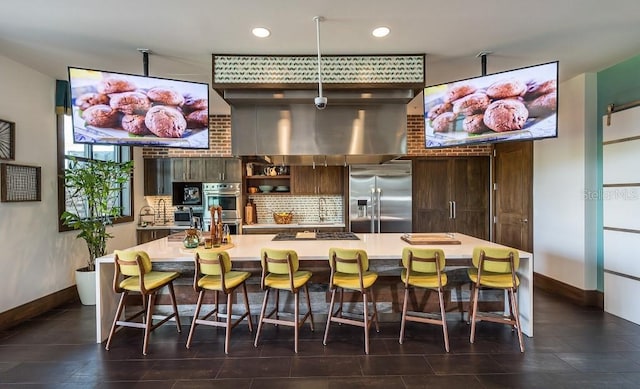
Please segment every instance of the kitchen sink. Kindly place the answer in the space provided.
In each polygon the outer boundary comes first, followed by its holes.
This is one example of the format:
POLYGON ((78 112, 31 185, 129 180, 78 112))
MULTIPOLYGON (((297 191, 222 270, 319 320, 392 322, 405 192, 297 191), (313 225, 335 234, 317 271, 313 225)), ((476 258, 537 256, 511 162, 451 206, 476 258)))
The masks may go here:
POLYGON ((297 224, 302 226, 309 225, 336 225, 340 223, 332 222, 300 222, 297 224))
POLYGON ((290 240, 294 241, 299 240, 360 240, 354 233, 350 232, 316 232, 313 237, 298 237, 297 233, 289 232, 280 232, 271 240, 276 241, 286 241, 290 240))

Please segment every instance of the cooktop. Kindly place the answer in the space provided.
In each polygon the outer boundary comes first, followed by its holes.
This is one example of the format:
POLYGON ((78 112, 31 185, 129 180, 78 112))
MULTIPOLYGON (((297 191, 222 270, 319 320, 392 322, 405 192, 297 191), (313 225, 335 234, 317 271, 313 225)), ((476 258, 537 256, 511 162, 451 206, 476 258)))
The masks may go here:
POLYGON ((354 233, 350 232, 316 232, 315 237, 297 237, 297 232, 280 232, 271 240, 276 241, 283 241, 312 240, 360 240, 354 233))

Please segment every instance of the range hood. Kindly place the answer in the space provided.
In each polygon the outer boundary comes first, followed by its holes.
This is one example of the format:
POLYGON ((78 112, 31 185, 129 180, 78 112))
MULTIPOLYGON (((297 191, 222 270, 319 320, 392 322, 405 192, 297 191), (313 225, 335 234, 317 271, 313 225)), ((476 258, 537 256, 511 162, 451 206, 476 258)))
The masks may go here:
POLYGON ((373 91, 357 90, 328 90, 325 94, 328 100, 327 108, 320 110, 314 106, 315 90, 287 90, 281 91, 254 89, 234 90, 226 89, 223 97, 231 105, 232 153, 239 156, 254 156, 270 163, 292 165, 340 165, 382 163, 407 154, 407 105, 415 96, 415 91, 408 89, 377 89, 373 91))

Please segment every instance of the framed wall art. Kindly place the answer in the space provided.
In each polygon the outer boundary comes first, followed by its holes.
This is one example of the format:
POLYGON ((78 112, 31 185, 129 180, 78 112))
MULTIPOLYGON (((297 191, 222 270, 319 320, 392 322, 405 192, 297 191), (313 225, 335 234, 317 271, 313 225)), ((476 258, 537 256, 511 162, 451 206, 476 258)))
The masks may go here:
POLYGON ((14 160, 15 156, 15 123, 1 119, 0 120, 0 160, 14 160))
POLYGON ((0 179, 1 183, 0 198, 0 202, 41 201, 41 167, 20 165, 4 163, 0 163, 0 179))

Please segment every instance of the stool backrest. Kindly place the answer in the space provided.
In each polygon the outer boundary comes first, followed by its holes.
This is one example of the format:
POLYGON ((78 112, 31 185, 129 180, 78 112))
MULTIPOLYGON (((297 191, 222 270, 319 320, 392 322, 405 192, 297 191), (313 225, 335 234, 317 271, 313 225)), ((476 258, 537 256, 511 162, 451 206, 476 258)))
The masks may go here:
POLYGON ((280 274, 290 274, 290 272, 296 272, 299 268, 299 260, 296 250, 263 248, 261 251, 261 263, 263 270, 269 273, 280 274))
POLYGON ((121 250, 114 250, 114 260, 117 268, 119 268, 119 273, 120 273, 126 276, 140 276, 142 271, 142 275, 148 273, 152 270, 152 263, 147 253, 143 251, 121 250), (138 261, 140 261, 141 266, 139 266, 138 261))
POLYGON ((402 265, 409 270, 424 273, 439 273, 440 271, 444 270, 446 262, 444 251, 442 249, 432 248, 424 248, 404 247, 402 254, 402 265))
POLYGON ((474 267, 479 268, 482 261, 482 266, 481 271, 485 271, 497 273, 511 273, 517 271, 519 264, 519 253, 517 249, 502 247, 493 247, 488 246, 484 247, 475 247, 473 252, 472 261, 474 267))
POLYGON ((196 249, 196 263, 199 268, 199 272, 205 275, 220 275, 224 273, 228 273, 231 269, 232 265, 230 255, 225 251, 215 251, 203 249, 196 249))
POLYGON ((329 261, 332 271, 342 272, 341 273, 357 274, 369 270, 369 262, 367 252, 361 249, 334 248, 330 248, 329 253, 329 261), (358 257, 360 261, 360 269, 357 261, 358 257))

